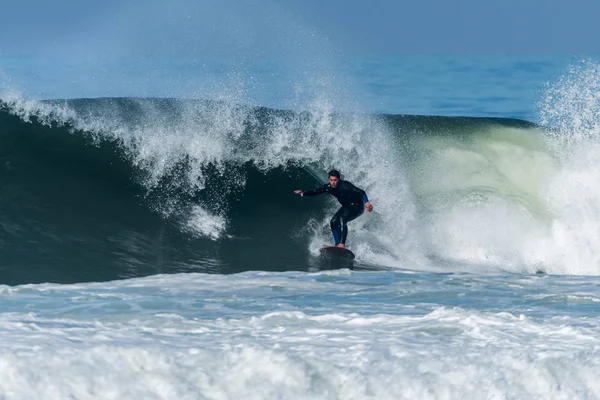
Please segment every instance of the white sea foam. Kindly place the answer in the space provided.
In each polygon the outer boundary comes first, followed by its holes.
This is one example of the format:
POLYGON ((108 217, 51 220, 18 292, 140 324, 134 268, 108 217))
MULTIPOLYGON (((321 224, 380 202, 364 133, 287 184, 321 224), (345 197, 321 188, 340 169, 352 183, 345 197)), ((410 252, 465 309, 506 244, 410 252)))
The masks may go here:
MULTIPOLYGON (((0 394, 7 399, 33 398, 199 398, 219 399, 252 398, 354 399, 441 398, 594 398, 600 396, 600 386, 595 378, 600 371, 598 360, 600 324, 573 307, 569 299, 572 285, 584 294, 598 282, 517 276, 421 275, 394 273, 299 274, 293 273, 247 273, 227 276, 192 274, 152 277, 105 283, 66 285, 28 285, 1 290, 0 304, 5 312, 0 315, 0 375, 0 394), (557 306, 569 303, 572 307, 561 312, 557 306), (556 296, 551 302, 539 295, 556 296)), ((597 303, 579 295, 580 307, 597 303)))

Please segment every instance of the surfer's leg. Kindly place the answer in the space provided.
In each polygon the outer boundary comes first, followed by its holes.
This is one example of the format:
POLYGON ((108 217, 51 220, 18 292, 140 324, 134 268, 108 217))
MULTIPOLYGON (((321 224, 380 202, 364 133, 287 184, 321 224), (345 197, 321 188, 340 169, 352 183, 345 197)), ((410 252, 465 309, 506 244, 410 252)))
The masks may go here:
POLYGON ((344 211, 340 214, 341 222, 341 244, 345 245, 346 240, 348 232, 347 223, 355 219, 359 216, 364 212, 364 206, 361 205, 356 207, 352 206, 347 208, 343 208, 344 211))
POLYGON ((342 235, 342 230, 341 215, 345 209, 342 207, 337 211, 331 219, 330 222, 331 229, 334 241, 334 245, 336 245, 336 246, 340 243, 342 235))

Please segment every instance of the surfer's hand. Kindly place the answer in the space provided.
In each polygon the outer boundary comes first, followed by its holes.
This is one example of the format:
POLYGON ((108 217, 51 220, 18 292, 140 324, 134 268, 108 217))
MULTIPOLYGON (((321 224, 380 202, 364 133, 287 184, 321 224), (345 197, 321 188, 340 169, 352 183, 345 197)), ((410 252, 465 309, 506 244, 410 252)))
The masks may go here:
POLYGON ((301 196, 302 198, 303 196, 303 191, 301 190, 296 190, 293 192, 301 196))
POLYGON ((370 212, 373 210, 373 207, 371 203, 370 202, 366 202, 365 205, 367 211, 370 212))

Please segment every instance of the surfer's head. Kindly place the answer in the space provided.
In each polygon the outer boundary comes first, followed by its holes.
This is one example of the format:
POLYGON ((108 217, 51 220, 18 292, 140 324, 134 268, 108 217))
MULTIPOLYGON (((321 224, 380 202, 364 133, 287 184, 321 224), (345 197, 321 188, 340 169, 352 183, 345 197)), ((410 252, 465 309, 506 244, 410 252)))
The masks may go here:
POLYGON ((329 171, 328 175, 329 179, 329 184, 330 182, 331 187, 336 188, 340 180, 340 172, 334 169, 330 171, 329 171))

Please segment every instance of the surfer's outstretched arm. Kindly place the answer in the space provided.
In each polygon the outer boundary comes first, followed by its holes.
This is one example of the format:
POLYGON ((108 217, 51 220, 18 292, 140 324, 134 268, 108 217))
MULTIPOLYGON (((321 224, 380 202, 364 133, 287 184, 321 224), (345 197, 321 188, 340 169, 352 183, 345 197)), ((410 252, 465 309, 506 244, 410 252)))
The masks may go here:
POLYGON ((329 185, 330 184, 326 184, 318 188, 304 192, 301 190, 296 190, 293 192, 303 197, 305 196, 308 197, 319 195, 327 192, 327 189, 329 185))

